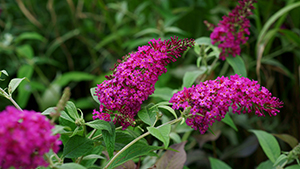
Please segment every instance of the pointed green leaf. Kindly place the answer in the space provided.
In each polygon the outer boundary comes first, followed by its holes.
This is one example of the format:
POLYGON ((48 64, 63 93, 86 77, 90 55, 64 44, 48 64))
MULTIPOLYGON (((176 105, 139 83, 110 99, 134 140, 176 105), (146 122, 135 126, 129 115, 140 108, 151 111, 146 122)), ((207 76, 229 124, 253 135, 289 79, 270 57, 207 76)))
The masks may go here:
MULTIPOLYGON (((0 78, 2 74, 2 73, 6 75, 7 76, 9 76, 6 70, 1 70, 0 73, 0 78)), ((1 77, 0 80, 2 80, 1 77)))
POLYGON ((273 163, 269 160, 267 160, 259 164, 257 168, 255 169, 276 169, 276 167, 273 167, 273 163))
POLYGON ((113 123, 109 123, 111 127, 112 131, 111 135, 107 130, 102 130, 103 139, 105 143, 106 149, 108 153, 110 158, 114 157, 113 156, 113 153, 115 149, 115 137, 116 139, 115 127, 113 123))
POLYGON ((92 128, 100 130, 104 130, 108 131, 108 133, 112 135, 113 133, 112 127, 111 126, 107 121, 101 120, 95 120, 85 123, 86 125, 92 128))
POLYGON ((211 164, 211 169, 231 169, 231 167, 222 161, 218 159, 210 157, 209 156, 210 166, 211 164))
POLYGON ((18 46, 16 49, 17 53, 19 56, 20 57, 25 57, 29 59, 32 59, 34 56, 33 50, 31 46, 29 45, 21 45, 23 46, 18 46))
POLYGON ((92 87, 94 88, 90 88, 90 92, 93 99, 94 100, 99 104, 101 104, 99 100, 98 101, 98 96, 94 95, 96 94, 95 90, 96 92, 96 87, 92 87))
POLYGON ((60 118, 62 118, 73 123, 75 123, 75 122, 65 111, 61 111, 60 114, 60 118))
POLYGON ((236 55, 235 57, 231 56, 226 57, 226 61, 230 64, 234 71, 234 73, 240 75, 244 77, 247 77, 247 73, 244 61, 243 60, 240 56, 236 55))
POLYGON ((69 72, 62 74, 62 76, 55 80, 55 84, 57 84, 61 86, 65 86, 69 84, 70 82, 75 81, 79 82, 81 81, 85 81, 94 80, 95 78, 95 76, 89 73, 77 71, 71 71, 73 72, 69 72))
POLYGON ((168 110, 171 114, 172 113, 175 118, 177 119, 177 116, 175 112, 172 108, 168 106, 161 105, 157 107, 160 108, 168 110))
POLYGON ((223 122, 227 124, 231 127, 236 131, 238 131, 237 127, 236 126, 232 120, 229 114, 230 113, 226 113, 225 117, 222 119, 223 122))
POLYGON ((41 113, 43 115, 50 115, 50 114, 55 112, 55 107, 50 107, 48 108, 41 113))
POLYGON ((198 77, 206 72, 206 70, 204 67, 203 69, 195 71, 190 72, 186 72, 184 75, 183 79, 183 83, 182 88, 184 87, 188 88, 192 86, 195 81, 198 77))
POLYGON ((15 78, 11 80, 8 86, 8 91, 9 95, 13 95, 12 94, 23 80, 28 78, 25 77, 23 78, 15 78))
POLYGON ((167 148, 169 144, 170 138, 171 126, 172 125, 168 124, 163 126, 162 126, 158 128, 152 127, 147 127, 147 129, 150 133, 152 135, 164 143, 165 148, 167 148))
POLYGON ((55 168, 62 169, 85 169, 87 168, 79 164, 75 163, 66 163, 64 164, 60 165, 62 166, 58 166, 55 168))
POLYGON ((76 136, 71 137, 67 142, 63 150, 63 157, 70 158, 76 158, 86 154, 87 153, 92 150, 94 146, 93 141, 87 138, 78 135, 74 135, 76 136))
POLYGON ((74 120, 79 119, 79 115, 78 114, 77 109, 74 103, 70 101, 68 101, 66 105, 66 107, 67 111, 71 118, 72 117, 74 120))
POLYGON ((256 135, 263 150, 269 159, 274 163, 279 156, 280 154, 280 148, 278 143, 274 136, 264 131, 258 130, 248 130, 256 135))
POLYGON ((25 32, 21 34, 15 39, 16 43, 17 43, 23 40, 36 40, 45 41, 45 38, 39 34, 35 32, 25 32))
POLYGON ((209 37, 201 37, 196 39, 195 38, 195 43, 199 44, 200 45, 212 45, 211 40, 211 38, 209 37))
POLYGON ((300 169, 300 165, 299 164, 295 164, 287 167, 284 168, 287 169, 300 169))
POLYGON ((156 116, 158 111, 160 111, 156 108, 158 107, 155 107, 151 109, 147 108, 151 106, 146 106, 148 107, 144 108, 138 112, 138 117, 145 123, 151 126, 153 126, 156 120, 156 116))
POLYGON ((157 97, 167 101, 169 101, 173 95, 173 91, 174 91, 173 89, 166 87, 162 87, 164 88, 156 88, 153 94, 149 96, 152 97, 157 97))
POLYGON ((279 163, 281 163, 282 162, 285 163, 285 161, 287 161, 288 159, 287 155, 283 154, 280 155, 276 160, 274 163, 273 166, 276 166, 279 165, 279 163), (283 161, 284 161, 284 162, 283 161))

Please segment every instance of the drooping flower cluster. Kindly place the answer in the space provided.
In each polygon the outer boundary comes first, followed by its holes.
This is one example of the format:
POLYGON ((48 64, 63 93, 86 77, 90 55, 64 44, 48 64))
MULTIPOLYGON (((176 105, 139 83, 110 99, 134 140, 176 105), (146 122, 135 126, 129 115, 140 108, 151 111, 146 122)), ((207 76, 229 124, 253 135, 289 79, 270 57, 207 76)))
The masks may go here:
MULTIPOLYGON (((253 4, 257 1, 253 0, 240 0, 238 5, 230 12, 228 16, 222 16, 223 20, 219 22, 217 28, 216 26, 210 36, 211 40, 212 40, 212 44, 219 43, 218 47, 222 50, 220 55, 220 59, 225 60, 225 59, 230 53, 234 58, 236 55, 240 55, 240 50, 241 52, 240 46, 241 44, 245 44, 248 39, 249 38, 244 35, 250 35, 249 29, 250 25, 250 20, 249 22, 248 16, 252 15, 252 14, 251 10, 254 9, 253 4)), ((210 24, 205 21, 205 22, 210 29, 213 25, 211 24, 210 24)))
POLYGON ((24 110, 25 111, 21 111, 13 107, 9 106, 5 110, 0 113, 0 117, 1 121, 0 126, 0 168, 6 169, 12 167, 26 169, 35 168, 39 166, 48 166, 47 162, 44 160, 43 155, 51 150, 52 148, 54 152, 58 152, 59 146, 61 143, 58 139, 60 135, 52 135, 51 129, 54 128, 46 117, 37 112, 24 110))
POLYGON ((233 75, 229 77, 219 77, 215 80, 208 80, 190 88, 187 88, 174 94, 170 101, 173 105, 172 108, 177 109, 181 108, 185 109, 189 107, 191 108, 186 123, 193 128, 203 134, 207 131, 208 127, 217 120, 219 121, 224 118, 225 114, 228 112, 230 105, 234 113, 247 113, 254 111, 257 116, 265 116, 263 112, 267 112, 270 116, 274 116, 279 112, 278 108, 281 108, 283 103, 277 98, 272 96, 272 94, 264 87, 259 85, 258 82, 238 75, 233 75))
POLYGON ((160 75, 167 72, 166 66, 172 61, 177 61, 173 56, 177 58, 180 57, 180 54, 193 45, 195 41, 187 39, 179 40, 175 37, 168 40, 161 41, 161 39, 155 40, 156 39, 150 40, 149 45, 138 47, 138 51, 130 53, 122 58, 124 59, 118 62, 115 66, 113 74, 107 77, 107 80, 97 86, 96 93, 101 104, 100 107, 100 112, 94 111, 94 119, 99 118, 107 121, 109 120, 108 115, 114 111, 118 111, 115 116, 114 122, 118 122, 125 129, 130 125, 134 125, 134 117, 140 109, 142 102, 147 99, 149 95, 153 94, 155 89, 154 86, 160 75))

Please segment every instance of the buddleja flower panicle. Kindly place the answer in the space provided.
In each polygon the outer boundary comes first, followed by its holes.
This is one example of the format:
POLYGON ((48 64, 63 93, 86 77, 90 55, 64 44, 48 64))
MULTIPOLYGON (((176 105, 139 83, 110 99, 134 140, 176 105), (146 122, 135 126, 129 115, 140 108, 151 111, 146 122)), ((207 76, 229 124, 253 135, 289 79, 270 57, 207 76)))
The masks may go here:
POLYGON ((248 18, 253 13, 250 11, 254 9, 253 4, 257 1, 253 0, 241 0, 237 6, 227 15, 229 16, 223 16, 221 21, 219 22, 217 27, 215 27, 211 24, 210 24, 206 21, 204 22, 208 27, 210 29, 214 28, 212 33, 211 33, 210 37, 212 41, 212 44, 218 43, 218 47, 222 50, 220 54, 220 59, 225 60, 228 55, 229 54, 233 55, 234 58, 236 55, 240 55, 241 50, 240 45, 246 43, 248 39, 249 38, 245 35, 250 35, 250 31, 249 30, 250 26, 250 22, 248 18))
POLYGON ((107 121, 110 120, 110 114, 116 112, 114 122, 118 122, 124 129, 131 125, 133 126, 135 120, 134 118, 141 107, 142 102, 147 99, 149 95, 153 94, 155 89, 154 86, 157 81, 159 76, 167 72, 166 66, 171 62, 175 62, 178 57, 189 47, 194 45, 193 39, 182 39, 178 40, 178 37, 171 37, 171 39, 162 41, 161 39, 156 40, 154 39, 149 41, 148 45, 138 47, 138 52, 132 52, 125 56, 122 61, 118 61, 118 62, 113 69, 113 75, 107 76, 107 80, 97 86, 96 93, 101 104, 100 107, 100 111, 94 111, 94 119, 99 118, 107 121))
POLYGON ((272 96, 272 94, 264 87, 259 85, 258 82, 238 75, 233 75, 229 77, 219 77, 215 80, 208 80, 190 88, 186 88, 174 94, 170 101, 173 105, 172 108, 177 109, 191 107, 190 113, 186 122, 190 126, 201 133, 205 133, 208 128, 215 120, 219 121, 224 118, 230 107, 232 108, 233 113, 246 113, 255 112, 256 115, 261 116, 266 116, 263 112, 267 112, 271 116, 275 116, 279 112, 278 108, 281 108, 283 103, 277 98, 272 96))
POLYGON ((56 153, 58 152, 61 141, 58 140, 60 134, 52 135, 52 131, 51 131, 54 127, 46 117, 34 111, 30 111, 26 110, 22 111, 10 106, 8 106, 5 110, 0 113, 0 117, 1 121, 0 126, 0 168, 6 169, 11 167, 20 168, 27 168, 25 169, 35 168, 39 166, 48 166, 47 162, 44 160, 43 155, 51 149, 56 153))

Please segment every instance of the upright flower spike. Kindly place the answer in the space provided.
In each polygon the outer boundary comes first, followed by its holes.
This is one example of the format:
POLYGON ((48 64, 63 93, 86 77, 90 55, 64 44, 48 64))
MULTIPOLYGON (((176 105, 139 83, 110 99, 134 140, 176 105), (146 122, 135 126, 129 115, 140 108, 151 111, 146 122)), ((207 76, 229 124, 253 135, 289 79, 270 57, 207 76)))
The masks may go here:
POLYGON ((100 107, 100 111, 94 111, 94 119, 98 118, 104 120, 109 121, 109 115, 116 111, 114 122, 118 122, 124 129, 131 125, 132 127, 134 124, 134 118, 140 109, 143 101, 147 99, 149 95, 153 94, 155 89, 154 87, 160 75, 167 72, 166 66, 171 62, 175 62, 178 57, 189 47, 194 46, 194 41, 191 39, 186 39, 180 40, 176 37, 163 41, 160 39, 157 40, 153 39, 147 45, 139 47, 137 52, 133 52, 123 57, 123 61, 119 60, 113 69, 113 74, 106 77, 107 79, 96 87, 96 94, 101 104, 100 107))
POLYGON ((60 135, 52 135, 51 129, 54 128, 46 117, 37 112, 24 110, 25 111, 21 111, 13 107, 9 106, 5 110, 0 113, 0 117, 1 121, 0 126, 0 168, 5 169, 12 167, 14 167, 17 169, 28 169, 35 168, 39 166, 48 166, 47 162, 44 160, 43 155, 48 152, 52 148, 54 152, 58 152, 59 146, 61 143, 58 139, 60 135))
MULTIPOLYGON (((251 9, 252 10, 254 9, 253 4, 257 1, 255 0, 240 0, 238 5, 230 12, 228 16, 222 16, 223 20, 219 22, 217 28, 216 26, 210 36, 211 40, 212 40, 212 44, 219 43, 218 47, 222 50, 220 54, 220 59, 225 60, 229 53, 230 54, 233 55, 234 58, 236 55, 240 55, 240 50, 241 52, 240 46, 241 44, 245 44, 248 39, 249 38, 244 35, 250 35, 249 29, 250 25, 250 21, 247 17, 251 15, 252 15, 251 9)), ((213 25, 208 23, 206 20, 205 23, 210 29, 214 26, 213 25)))
POLYGON ((215 80, 208 80, 190 88, 187 88, 174 94, 170 101, 173 105, 172 108, 175 109, 191 107, 191 109, 187 117, 186 123, 194 129, 199 130, 201 134, 204 134, 207 130, 209 126, 217 120, 219 121, 224 118, 225 114, 227 113, 230 106, 232 107, 233 113, 246 113, 255 112, 256 115, 261 116, 265 116, 264 112, 268 113, 271 116, 275 116, 279 112, 278 108, 281 108, 283 103, 277 98, 272 96, 272 94, 264 87, 259 85, 256 81, 237 75, 233 75, 229 77, 219 77, 215 80))

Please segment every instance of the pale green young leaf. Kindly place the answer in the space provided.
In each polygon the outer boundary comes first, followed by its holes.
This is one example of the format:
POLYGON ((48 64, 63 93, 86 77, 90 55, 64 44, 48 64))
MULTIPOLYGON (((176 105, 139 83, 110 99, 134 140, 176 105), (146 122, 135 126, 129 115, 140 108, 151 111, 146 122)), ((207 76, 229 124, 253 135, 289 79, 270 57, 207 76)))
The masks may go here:
POLYGON ((96 94, 96 87, 92 87, 94 88, 90 88, 90 92, 93 99, 95 101, 99 104, 101 104, 99 100, 98 101, 98 96, 94 95, 96 94))
POLYGON ((28 78, 25 77, 23 78, 15 78, 11 80, 8 86, 8 91, 9 95, 13 95, 12 94, 23 80, 28 78))

